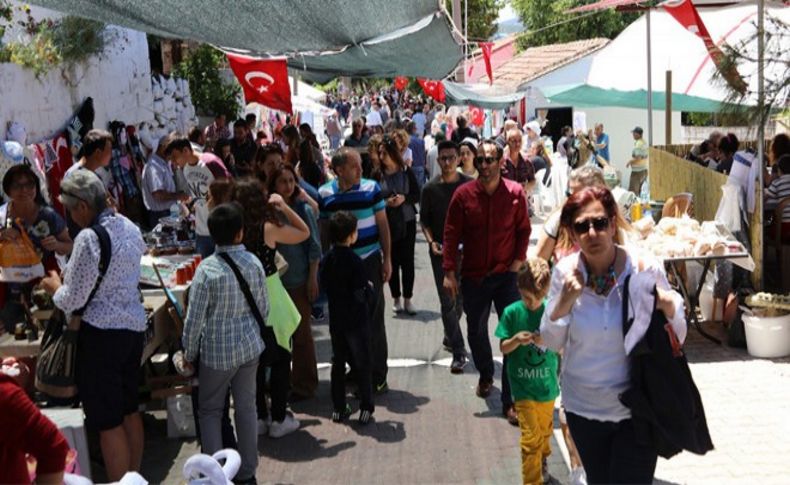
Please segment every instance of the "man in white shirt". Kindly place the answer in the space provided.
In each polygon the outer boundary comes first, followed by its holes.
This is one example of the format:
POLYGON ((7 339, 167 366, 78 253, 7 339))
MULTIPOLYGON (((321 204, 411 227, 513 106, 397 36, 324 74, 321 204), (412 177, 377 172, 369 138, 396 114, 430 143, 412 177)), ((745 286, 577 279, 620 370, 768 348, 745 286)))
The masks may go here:
POLYGON ((149 228, 153 229, 161 217, 166 217, 169 213, 170 206, 175 202, 189 200, 189 195, 177 191, 173 172, 169 162, 164 159, 164 155, 168 137, 164 136, 160 140, 156 152, 152 153, 143 169, 142 176, 142 187, 143 201, 148 212, 148 218, 149 228))
POLYGON ((383 124, 382 117, 380 111, 380 106, 377 102, 372 105, 372 110, 367 116, 366 121, 366 125, 369 127, 382 126, 383 124))
POLYGON ((170 139, 165 150, 165 156, 177 166, 183 169, 183 173, 187 183, 190 195, 194 201, 193 207, 195 215, 196 250, 204 258, 214 253, 214 244, 209 232, 207 224, 209 209, 207 203, 208 190, 211 183, 220 178, 230 178, 230 174, 224 164, 216 155, 209 153, 198 154, 194 152, 188 139, 182 135, 176 135, 170 139))

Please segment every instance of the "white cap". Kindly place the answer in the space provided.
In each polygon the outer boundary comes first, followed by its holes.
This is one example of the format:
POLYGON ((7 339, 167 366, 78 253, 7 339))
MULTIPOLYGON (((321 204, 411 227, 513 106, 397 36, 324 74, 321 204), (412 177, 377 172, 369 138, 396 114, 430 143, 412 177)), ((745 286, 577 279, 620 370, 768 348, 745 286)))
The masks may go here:
POLYGON ((539 135, 541 131, 540 124, 537 120, 532 120, 525 124, 524 127, 525 131, 527 130, 531 130, 535 132, 535 133, 539 135))

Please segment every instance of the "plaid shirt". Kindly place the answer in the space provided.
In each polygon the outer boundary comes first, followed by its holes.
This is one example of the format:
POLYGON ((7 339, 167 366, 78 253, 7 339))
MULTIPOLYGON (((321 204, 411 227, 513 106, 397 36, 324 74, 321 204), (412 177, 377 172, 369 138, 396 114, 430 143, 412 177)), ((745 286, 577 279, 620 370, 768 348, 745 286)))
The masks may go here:
MULTIPOLYGON (((258 324, 231 268, 215 254, 206 259, 199 265, 190 288, 188 307, 183 336, 186 360, 192 362, 199 360, 205 365, 215 370, 231 370, 259 356, 264 348, 258 324)), ((261 314, 267 319, 269 309, 264 270, 259 260, 242 245, 217 246, 216 253, 228 253, 237 265, 252 291, 261 314)))
MULTIPOLYGON (((113 177, 115 184, 120 185, 122 193, 129 197, 135 197, 139 192, 134 175, 127 168, 122 165, 121 160, 122 155, 120 149, 113 148, 112 153, 112 158, 109 167, 113 177)), ((130 164, 131 162, 131 157, 133 156, 127 154, 130 164)))

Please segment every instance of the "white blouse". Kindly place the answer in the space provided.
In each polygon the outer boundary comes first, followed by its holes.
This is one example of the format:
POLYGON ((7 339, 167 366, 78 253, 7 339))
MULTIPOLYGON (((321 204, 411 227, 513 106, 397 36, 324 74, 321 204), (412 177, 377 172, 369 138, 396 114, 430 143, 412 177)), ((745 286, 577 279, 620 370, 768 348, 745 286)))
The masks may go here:
MULTIPOLYGON (((630 412, 619 400, 619 395, 630 387, 627 354, 645 333, 650 322, 654 298, 651 292, 654 285, 666 290, 670 288, 660 263, 636 256, 631 250, 620 247, 627 255, 624 271, 618 276, 616 285, 606 296, 598 295, 586 286, 568 315, 553 321, 550 317, 558 301, 566 276, 578 268, 586 282, 586 270, 578 252, 563 258, 554 269, 548 299, 549 303, 541 321, 541 335, 547 347, 557 351, 563 351, 561 377, 562 401, 567 411, 589 419, 617 422, 630 418, 630 412), (629 318, 634 317, 634 322, 625 340, 623 334, 622 301, 625 279, 632 274, 629 284, 629 318), (634 267, 634 260, 639 261, 640 269, 634 267)), ((681 343, 686 338, 686 324, 682 296, 672 291, 676 312, 670 322, 681 343)))
MULTIPOLYGON (((109 215, 107 211, 100 217, 101 224, 108 232, 111 240, 112 254, 108 269, 96 293, 83 314, 83 320, 100 329, 123 329, 141 332, 146 328, 145 312, 138 289, 140 274, 140 261, 146 247, 139 229, 132 222, 122 215, 109 215)), ((84 305, 98 278, 98 268, 100 257, 100 247, 98 238, 93 230, 83 229, 75 238, 73 250, 67 266, 63 273, 63 285, 58 289, 53 298, 55 305, 67 313, 71 313, 84 305)))

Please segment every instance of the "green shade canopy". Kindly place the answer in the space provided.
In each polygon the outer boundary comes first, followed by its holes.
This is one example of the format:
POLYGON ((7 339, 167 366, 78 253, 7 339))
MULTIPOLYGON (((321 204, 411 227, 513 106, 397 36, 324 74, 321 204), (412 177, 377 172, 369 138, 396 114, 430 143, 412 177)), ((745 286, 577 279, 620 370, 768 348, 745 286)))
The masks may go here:
POLYGON ((483 84, 476 84, 470 85, 444 81, 444 85, 447 105, 470 105, 485 109, 506 109, 526 96, 526 92, 506 92, 496 88, 483 84))
POLYGON ((396 75, 417 76, 440 79, 451 73, 464 54, 446 13, 437 1, 412 0, 153 0, 32 0, 34 4, 69 14, 122 26, 164 37, 189 39, 210 44, 229 51, 259 56, 287 56, 291 68, 314 70, 315 74, 303 76, 317 80, 327 80, 340 75, 388 77, 396 75))
MULTIPOLYGON (((553 104, 570 105, 576 107, 619 107, 643 109, 647 109, 647 94, 646 90, 622 91, 601 88, 584 84, 575 84, 540 88, 546 98, 553 104)), ((721 111, 725 105, 719 101, 688 95, 672 93, 672 111, 701 112, 713 113, 721 111)), ((665 92, 659 91, 653 91, 653 109, 662 110, 666 108, 665 92)))

